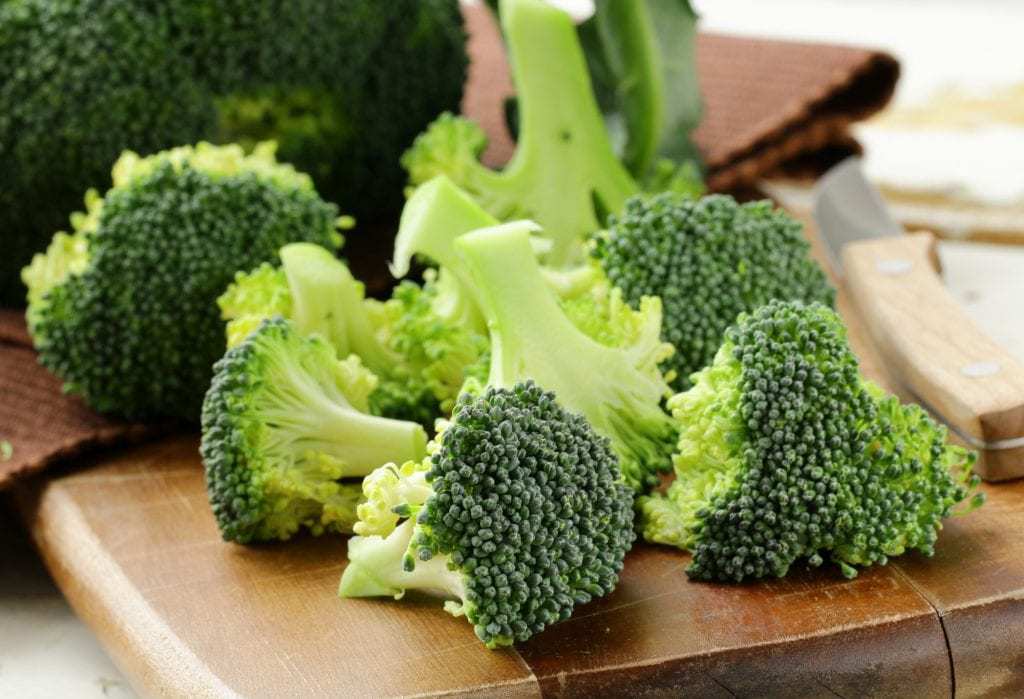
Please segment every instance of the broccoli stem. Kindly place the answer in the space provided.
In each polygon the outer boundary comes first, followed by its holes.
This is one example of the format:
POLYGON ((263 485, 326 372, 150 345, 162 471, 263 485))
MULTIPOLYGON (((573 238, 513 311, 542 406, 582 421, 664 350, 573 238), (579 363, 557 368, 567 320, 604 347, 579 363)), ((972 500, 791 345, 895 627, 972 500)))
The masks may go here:
MULTIPOLYGON (((492 333, 492 357, 488 385, 501 388, 509 388, 522 379, 522 358, 531 352, 531 346, 539 341, 557 342, 558 337, 574 337, 578 342, 598 344, 577 331, 561 309, 554 294, 544 282, 536 283, 539 276, 539 266, 529 244, 529 234, 537 229, 531 222, 519 221, 486 229, 459 239, 458 246, 478 294, 489 326, 497 331, 492 333)), ((557 384, 553 377, 530 375, 542 386, 557 384)), ((594 367, 581 358, 575 365, 589 370, 594 367)), ((538 363, 540 367, 530 367, 535 371, 544 367, 546 363, 538 363)))
POLYGON ((300 243, 286 246, 280 252, 282 263, 289 285, 293 301, 293 321, 303 336, 318 332, 332 344, 340 357, 355 353, 370 370, 379 375, 387 375, 401 360, 378 340, 372 323, 365 310, 362 284, 353 277, 347 266, 336 258, 329 250, 317 245, 300 243))
POLYGON ((393 259, 389 267, 394 277, 399 278, 408 275, 412 256, 419 254, 425 255, 442 267, 457 271, 460 267, 454 243, 457 238, 473 230, 493 226, 500 222, 486 211, 445 175, 438 175, 417 188, 409 198, 401 216, 399 230, 395 238, 393 259))
POLYGON ((346 476, 364 476, 385 462, 420 459, 425 450, 426 434, 418 423, 369 415, 356 410, 337 387, 319 386, 316 379, 298 367, 289 367, 268 380, 268 395, 278 394, 268 402, 269 408, 264 411, 265 421, 275 427, 275 434, 291 436, 291 448, 298 453, 316 452, 339 458, 346 464, 346 476))
POLYGON ((349 340, 351 331, 347 326, 346 317, 335 312, 338 307, 338 300, 346 296, 349 287, 356 283, 343 265, 339 264, 333 254, 321 247, 313 244, 298 243, 287 245, 281 249, 280 256, 293 301, 292 319, 298 331, 304 335, 319 333, 334 346, 341 358, 353 352, 349 340))
MULTIPOLYGON (((415 523, 413 519, 408 519, 386 537, 374 536, 357 536, 349 540, 348 555, 349 561, 343 573, 339 587, 339 595, 346 598, 357 597, 391 596, 399 600, 407 590, 414 589, 447 599, 463 601, 465 592, 462 573, 448 568, 448 556, 437 555, 426 561, 416 561, 415 567, 410 572, 405 569, 406 554, 414 533, 415 523)), ((447 610, 457 615, 462 606, 446 606, 447 610)))
POLYGON ((485 182, 484 189, 508 194, 511 202, 519 198, 519 193, 525 192, 525 211, 493 211, 501 220, 520 214, 541 221, 554 244, 546 260, 555 267, 572 262, 582 239, 603 226, 603 213, 620 211, 627 198, 638 191, 634 181, 616 157, 592 88, 585 59, 573 22, 567 14, 539 0, 501 0, 500 11, 518 93, 521 138, 513 157, 505 170, 498 174, 483 167, 476 169, 476 177, 485 182), (589 213, 580 220, 579 212, 589 213))

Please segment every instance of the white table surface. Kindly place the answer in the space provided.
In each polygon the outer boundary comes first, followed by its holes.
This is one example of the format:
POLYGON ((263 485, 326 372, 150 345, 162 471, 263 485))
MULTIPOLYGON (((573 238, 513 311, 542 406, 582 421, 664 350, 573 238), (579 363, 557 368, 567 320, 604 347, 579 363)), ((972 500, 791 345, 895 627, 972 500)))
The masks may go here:
MULTIPOLYGON (((949 82, 982 86, 1024 80, 1024 55, 1019 51, 1020 29, 1024 24, 1024 4, 1013 0, 931 0, 771 0, 695 0, 707 30, 871 45, 889 49, 902 60, 905 71, 897 99, 918 101, 934 89, 949 82)), ((17 526, 0 511, 0 697, 38 698, 63 697, 127 698, 135 695, 85 626, 73 614, 17 526)), ((948 284, 983 328, 1024 361, 1024 249, 946 243, 941 250, 948 284)))

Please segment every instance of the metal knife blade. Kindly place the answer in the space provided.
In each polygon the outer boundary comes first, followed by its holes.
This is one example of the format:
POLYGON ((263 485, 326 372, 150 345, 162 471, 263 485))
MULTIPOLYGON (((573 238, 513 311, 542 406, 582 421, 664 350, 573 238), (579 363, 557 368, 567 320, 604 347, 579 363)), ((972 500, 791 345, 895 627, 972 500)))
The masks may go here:
POLYGON ((964 441, 982 453, 975 470, 986 480, 1005 480, 1024 476, 1024 367, 983 333, 946 289, 936 272, 935 239, 930 233, 905 234, 889 214, 879 192, 865 179, 859 158, 849 158, 824 175, 815 194, 813 213, 822 239, 832 261, 892 375, 921 403, 962 437, 964 441))
POLYGON ((902 235, 903 229, 891 216, 878 190, 868 181, 863 172, 862 159, 857 156, 851 156, 829 170, 819 181, 814 195, 813 216, 836 274, 842 276, 842 249, 849 243, 866 239, 902 235))

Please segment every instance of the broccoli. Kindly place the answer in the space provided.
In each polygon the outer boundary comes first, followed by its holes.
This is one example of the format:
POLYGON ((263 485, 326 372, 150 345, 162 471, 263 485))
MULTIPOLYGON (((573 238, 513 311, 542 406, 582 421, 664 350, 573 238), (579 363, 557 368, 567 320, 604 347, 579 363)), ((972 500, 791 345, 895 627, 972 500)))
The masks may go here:
POLYGON ((477 225, 497 222, 446 178, 441 176, 417 189, 409 201, 396 240, 395 270, 407 269, 410 257, 423 253, 442 263, 441 269, 460 281, 458 293, 463 304, 473 304, 486 319, 492 343, 487 384, 507 388, 521 380, 534 379, 557 393, 566 407, 583 413, 599 433, 611 439, 627 482, 640 490, 657 479, 657 471, 670 469, 670 454, 676 431, 671 419, 660 407, 660 401, 672 391, 657 365, 672 354, 672 346, 660 340, 661 308, 658 298, 646 298, 635 311, 622 301, 621 292, 592 280, 593 275, 584 268, 581 282, 570 279, 576 272, 550 273, 537 263, 534 238, 538 226, 524 221, 472 231, 477 225), (552 289, 558 286, 575 287, 582 287, 570 300, 561 300, 552 289))
MULTIPOLYGON (((730 581, 784 575, 799 558, 815 566, 832 559, 847 577, 856 576, 856 566, 886 563, 889 558, 914 549, 931 556, 942 520, 972 495, 980 480, 970 472, 976 454, 946 443, 946 431, 917 406, 905 406, 861 377, 839 316, 824 305, 774 301, 741 318, 728 330, 713 363, 693 377, 693 387, 668 401, 681 428, 674 464, 677 478, 665 494, 639 498, 645 539, 691 550, 694 558, 687 572, 692 579, 730 581)), ((958 513, 967 512, 982 503, 978 493, 958 513)))
POLYGON ((711 195, 698 200, 665 193, 651 197, 630 199, 621 215, 610 215, 608 229, 596 235, 590 253, 612 285, 621 290, 626 301, 637 309, 643 297, 658 296, 665 310, 661 337, 677 349, 665 367, 675 375, 674 388, 685 391, 690 385, 690 375, 711 363, 725 332, 741 312, 749 312, 774 299, 834 304, 835 293, 820 267, 809 256, 809 245, 803 236, 801 224, 766 201, 740 204, 727 195, 711 195))
POLYGON ((521 128, 518 146, 511 162, 500 173, 488 169, 477 160, 487 140, 477 124, 445 113, 419 137, 401 159, 415 186, 443 173, 479 201, 486 210, 501 220, 525 218, 539 222, 553 244, 545 260, 556 268, 581 258, 583 238, 600 228, 606 213, 620 210, 628 197, 639 191, 635 182, 617 158, 592 91, 584 56, 570 16, 540 0, 501 0, 501 18, 510 54, 518 95, 521 128))
POLYGON ((439 112, 459 106, 466 70, 465 35, 457 0, 290 0, 170 0, 163 2, 91 0, 21 0, 0 3, 0 64, 8 67, 0 79, 0 228, 4 231, 5 255, 0 264, 0 304, 18 305, 23 299, 16 273, 60 226, 88 186, 108 187, 108 165, 127 147, 144 154, 199 140, 225 142, 272 138, 280 140, 282 157, 312 175, 320 192, 365 219, 385 216, 401 207, 403 172, 397 160, 414 136, 439 112))
POLYGON ((307 243, 293 243, 280 249, 281 268, 264 265, 248 273, 238 273, 235 282, 218 300, 227 323, 228 346, 239 344, 265 318, 280 316, 290 319, 302 334, 318 333, 331 343, 341 357, 354 353, 381 381, 369 399, 373 414, 416 421, 429 428, 440 414, 449 412, 464 381, 467 369, 483 361, 489 345, 485 334, 439 316, 435 308, 447 294, 432 274, 423 288, 407 281, 396 288, 391 299, 384 303, 364 298, 362 285, 353 278, 346 265, 322 247, 307 243))
POLYGON ((215 366, 215 374, 203 404, 201 450, 211 505, 224 539, 241 543, 288 538, 303 526, 317 533, 327 530, 351 531, 361 490, 359 484, 342 483, 343 478, 362 477, 389 461, 418 460, 425 456, 426 434, 419 424, 368 415, 368 400, 377 380, 354 355, 340 362, 334 348, 319 335, 302 336, 290 322, 277 317, 264 322, 239 345, 229 350, 215 366))
POLYGON ((320 200, 307 176, 275 161, 272 147, 266 144, 247 156, 238 146, 217 147, 202 143, 195 147, 180 147, 145 158, 126 152, 113 168, 114 187, 102 198, 91 192, 86 198, 88 212, 72 216, 73 234, 57 233, 46 252, 38 255, 23 272, 29 299, 27 318, 41 362, 64 382, 65 391, 82 396, 94 409, 135 418, 166 416, 196 421, 211 374, 211 366, 224 352, 224 338, 215 301, 237 271, 274 258, 284 243, 303 240, 334 248, 340 244, 336 206, 320 200))
POLYGON ((659 340, 661 309, 658 298, 646 298, 635 313, 619 304, 620 314, 608 316, 621 327, 613 333, 627 341, 613 346, 584 332, 564 312, 553 292, 548 287, 529 241, 534 225, 526 222, 516 222, 463 235, 455 243, 486 315, 491 335, 491 361, 487 385, 505 389, 529 378, 554 391, 565 408, 584 414, 599 434, 608 437, 619 459, 624 480, 638 490, 657 481, 657 472, 668 470, 677 429, 660 404, 671 391, 657 366, 673 349, 659 340))
POLYGON ((348 561, 338 590, 343 597, 402 596, 409 590, 423 590, 449 599, 444 609, 457 616, 465 615, 487 647, 494 648, 525 640, 551 624, 570 617, 575 606, 608 594, 616 586, 625 555, 634 541, 632 492, 619 481, 616 460, 606 440, 598 436, 584 418, 561 407, 555 395, 529 381, 506 388, 490 388, 478 395, 462 394, 451 422, 439 436, 433 454, 419 463, 385 466, 364 479, 365 502, 359 506, 358 536, 349 540, 348 561))

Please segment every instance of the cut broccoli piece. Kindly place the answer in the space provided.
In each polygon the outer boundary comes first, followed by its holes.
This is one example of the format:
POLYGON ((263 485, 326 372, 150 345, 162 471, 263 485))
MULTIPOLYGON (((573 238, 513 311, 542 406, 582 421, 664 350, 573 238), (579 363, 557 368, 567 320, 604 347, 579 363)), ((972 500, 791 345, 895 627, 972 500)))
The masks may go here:
POLYGON ((809 256, 810 247, 803 235, 801 224, 766 201, 740 204, 727 195, 714 195, 695 200, 668 193, 652 197, 631 199, 622 214, 610 216, 608 230, 597 235, 591 253, 612 285, 622 290, 625 300, 636 309, 645 297, 658 296, 665 309, 661 337, 677 349, 665 367, 675 375, 674 387, 682 391, 690 386, 690 375, 711 363, 726 330, 742 312, 749 312, 774 299, 834 304, 835 293, 820 267, 809 256))
POLYGON ((302 526, 319 533, 325 530, 350 531, 355 519, 359 485, 340 483, 343 478, 362 477, 388 462, 420 459, 425 455, 426 435, 420 424, 368 415, 368 398, 376 385, 376 377, 354 356, 340 362, 333 347, 318 335, 303 337, 290 322, 279 318, 263 322, 243 343, 229 350, 215 366, 215 374, 203 405, 201 450, 211 504, 224 538, 244 544, 252 541, 289 538, 302 526))
POLYGON ((441 268, 447 289, 446 304, 436 307, 437 313, 450 320, 458 320, 468 328, 484 331, 484 321, 477 301, 468 289, 468 284, 454 248, 454 240, 467 232, 497 224, 498 220, 485 211, 465 192, 444 175, 438 175, 414 190, 403 210, 395 240, 393 258, 390 266, 392 275, 400 279, 408 274, 412 259, 417 255, 426 257, 441 268))
POLYGON ((280 254, 282 266, 279 271, 268 266, 237 276, 236 281, 220 299, 230 344, 239 342, 264 319, 278 315, 290 319, 302 334, 319 333, 333 345, 340 356, 355 353, 381 380, 369 399, 373 414, 419 422, 429 428, 437 417, 449 412, 462 385, 468 368, 484 360, 488 347, 487 336, 457 321, 441 317, 434 306, 450 306, 447 289, 437 286, 432 274, 424 288, 408 282, 401 284, 386 304, 364 298, 362 285, 353 278, 346 265, 320 246, 299 243, 283 247, 280 254))
MULTIPOLYGON (((414 256, 424 256, 440 266, 436 271, 427 270, 436 276, 432 306, 436 314, 451 324, 485 333, 486 326, 472 282, 455 246, 455 241, 461 236, 474 230, 499 225, 498 221, 444 175, 439 175, 413 191, 402 215, 391 266, 392 273, 398 278, 407 274, 414 256)), ((610 289, 603 273, 596 264, 586 264, 568 268, 542 268, 546 283, 564 302, 564 309, 581 330, 605 344, 614 344, 616 339, 627 342, 630 335, 613 326, 617 323, 640 325, 642 316, 621 305, 621 294, 610 289)), ((543 255, 544 239, 530 238, 535 251, 543 255)))
POLYGON ((539 222, 552 242, 546 261, 557 268, 582 257, 581 241, 602 226, 605 213, 620 211, 627 198, 639 191, 636 184, 616 157, 593 94, 587 68, 573 22, 566 13, 540 0, 501 0, 501 17, 518 94, 520 125, 518 147, 509 165, 500 172, 492 171, 476 160, 487 140, 478 126, 450 114, 442 115, 413 145, 401 160, 415 186, 443 173, 473 196, 489 212, 501 220, 528 218, 539 222))
MULTIPOLYGON (((820 304, 773 301, 731 326, 712 365, 695 375, 692 388, 668 401, 682 429, 674 462, 677 479, 664 494, 639 499, 645 539, 689 549, 695 556, 687 572, 692 579, 729 581, 785 575, 798 559, 816 567, 829 558, 850 578, 858 574, 855 567, 882 563, 911 549, 931 556, 942 521, 973 494, 980 480, 970 472, 976 455, 946 442, 946 431, 917 406, 905 406, 859 376, 858 363, 848 347, 842 322, 832 310, 820 304)), ((980 492, 956 513, 965 513, 982 503, 980 492)))
POLYGON ((367 502, 359 507, 358 533, 349 543, 349 562, 341 579, 340 594, 345 597, 386 596, 402 597, 407 590, 420 590, 450 599, 445 608, 455 616, 465 615, 482 641, 491 649, 524 640, 571 615, 575 606, 608 594, 616 586, 625 555, 634 541, 631 491, 619 482, 616 460, 606 440, 598 436, 584 418, 561 408, 553 394, 528 381, 505 389, 490 388, 480 395, 463 394, 450 424, 443 430, 436 451, 421 463, 382 467, 363 482, 367 502))
POLYGON ((670 390, 657 365, 673 351, 660 337, 661 306, 657 298, 644 299, 638 312, 619 307, 626 314, 615 319, 620 335, 630 342, 611 347, 581 331, 560 307, 558 299, 548 287, 529 241, 533 223, 516 222, 472 232, 457 239, 455 245, 488 321, 491 335, 491 361, 487 384, 505 389, 529 378, 554 391, 565 408, 582 413, 598 433, 608 437, 620 461, 624 480, 637 489, 655 483, 658 472, 670 469, 670 455, 678 431, 660 403, 670 390))
POLYGON ((313 175, 318 191, 366 219, 386 216, 401 207, 404 174, 398 156, 438 112, 459 108, 466 71, 465 34, 457 0, 348 0, 339 3, 319 0, 168 0, 162 3, 137 0, 19 0, 0 3, 0 65, 11 67, 0 76, 0 230, 4 231, 5 253, 0 262, 0 305, 18 305, 25 299, 16 274, 64 222, 88 186, 109 187, 109 164, 127 147, 144 154, 203 139, 224 142, 276 139, 281 145, 281 156, 313 175))
POLYGON ((248 269, 275 258, 280 247, 290 241, 309 241, 334 248, 340 244, 337 209, 319 198, 307 176, 275 161, 271 144, 246 155, 240 147, 200 145, 173 149, 145 158, 126 152, 113 168, 114 187, 101 199, 92 192, 85 198, 89 212, 72 217, 73 234, 58 233, 48 249, 22 272, 30 302, 27 319, 41 362, 61 379, 67 392, 80 395, 95 409, 135 418, 170 416, 196 421, 211 374, 211 366, 225 349, 216 300, 238 269, 248 269))

